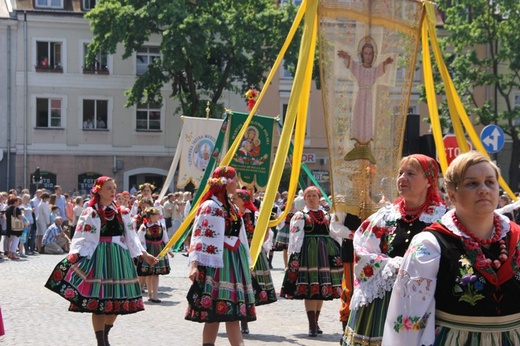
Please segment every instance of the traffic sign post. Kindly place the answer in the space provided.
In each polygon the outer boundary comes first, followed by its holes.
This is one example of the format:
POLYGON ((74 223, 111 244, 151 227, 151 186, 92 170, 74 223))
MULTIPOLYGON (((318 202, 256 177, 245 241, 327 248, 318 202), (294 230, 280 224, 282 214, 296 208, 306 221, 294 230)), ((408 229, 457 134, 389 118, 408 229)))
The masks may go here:
POLYGON ((488 153, 496 153, 500 151, 503 147, 505 142, 505 138, 503 130, 497 125, 488 125, 482 129, 480 136, 480 139, 484 147, 488 153))
MULTIPOLYGON (((458 145, 456 137, 454 134, 448 134, 443 137, 443 141, 445 149, 447 161, 448 166, 461 152, 461 151, 458 145)), ((473 148, 472 144, 468 141, 466 140, 471 151, 473 148)))

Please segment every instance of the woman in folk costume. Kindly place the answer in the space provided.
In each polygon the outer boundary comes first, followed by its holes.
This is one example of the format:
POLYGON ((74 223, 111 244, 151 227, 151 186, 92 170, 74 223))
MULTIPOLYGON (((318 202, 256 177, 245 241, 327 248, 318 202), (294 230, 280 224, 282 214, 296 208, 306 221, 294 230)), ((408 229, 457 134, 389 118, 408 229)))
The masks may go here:
MULTIPOLYGON (((265 250, 261 251, 251 274, 258 284, 255 288, 255 306, 258 306, 272 303, 277 301, 276 293, 275 291, 267 257, 265 250)), ((250 245, 255 231, 256 217, 256 208, 252 202, 251 194, 247 190, 239 189, 233 198, 233 201, 237 207, 243 219, 249 245, 250 245)), ((241 331, 245 334, 249 334, 249 331, 247 319, 241 320, 241 331)), ((265 242, 268 238, 268 233, 266 233, 265 242)))
POLYGON ((228 339, 231 345, 243 345, 243 339, 240 328, 239 321, 246 319, 250 321, 256 320, 255 301, 252 285, 250 268, 251 262, 247 237, 243 222, 237 209, 229 199, 229 195, 235 194, 237 186, 235 169, 229 166, 225 166, 216 168, 208 182, 209 189, 203 197, 202 202, 198 208, 194 222, 189 253, 189 262, 191 267, 189 278, 194 282, 187 297, 189 304, 185 318, 192 321, 205 323, 202 336, 203 345, 207 346, 214 345, 219 328, 219 322, 225 322, 228 339))
POLYGON ((472 345, 501 346, 520 345, 520 241, 520 226, 495 211, 499 196, 499 169, 488 157, 476 151, 471 151, 460 155, 451 163, 445 174, 444 180, 450 200, 455 207, 444 215, 441 219, 414 237, 404 258, 392 293, 384 331, 383 345, 472 345))
MULTIPOLYGON (((161 217, 158 208, 150 207, 145 210, 146 217, 138 231, 138 235, 142 245, 146 248, 147 252, 154 256, 158 256, 168 242, 169 238, 166 231, 163 226, 159 221, 161 217)), ((158 264, 151 265, 142 259, 137 260, 137 272, 140 277, 145 277, 148 294, 148 301, 155 303, 162 303, 158 298, 159 275, 166 275, 170 273, 170 266, 168 256, 158 258, 158 264)), ((171 250, 167 252, 171 257, 175 257, 171 250)))
POLYGON ((350 304, 351 311, 343 338, 343 345, 380 345, 382 340, 384 324, 392 288, 404 255, 413 237, 442 216, 446 210, 438 188, 438 165, 435 160, 427 156, 419 154, 414 154, 401 159, 397 179, 397 189, 400 195, 393 203, 383 207, 364 221, 354 234, 354 289, 350 304))
POLYGON ((158 260, 147 252, 140 243, 136 232, 132 227, 133 223, 128 210, 124 208, 117 207, 114 202, 116 187, 114 180, 106 175, 97 179, 91 191, 91 199, 88 207, 84 210, 79 219, 68 257, 62 260, 55 268, 45 286, 63 297, 70 302, 69 310, 75 312, 92 312, 92 321, 98 345, 108 345, 108 334, 118 315, 134 313, 144 309, 141 291, 132 257, 141 257, 151 265, 156 264, 158 260))
POLYGON ((328 213, 321 209, 319 204, 321 193, 317 187, 309 186, 303 193, 306 205, 301 211, 297 211, 291 220, 289 246, 289 263, 285 273, 281 295, 288 299, 303 299, 309 323, 309 336, 314 337, 323 333, 319 327, 318 320, 324 300, 330 300, 339 298, 341 293, 342 271, 342 264, 340 256, 340 239, 332 238, 330 234, 330 217, 328 213))

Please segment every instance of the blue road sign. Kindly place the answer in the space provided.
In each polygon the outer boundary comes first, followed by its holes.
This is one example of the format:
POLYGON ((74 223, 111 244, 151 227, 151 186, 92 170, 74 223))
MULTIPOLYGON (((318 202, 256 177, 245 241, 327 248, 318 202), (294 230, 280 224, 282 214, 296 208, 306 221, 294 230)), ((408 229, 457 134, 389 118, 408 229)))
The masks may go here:
POLYGON ((482 129, 480 136, 480 139, 484 147, 488 153, 496 153, 500 151, 503 147, 505 142, 504 132, 499 126, 495 125, 488 125, 482 129))

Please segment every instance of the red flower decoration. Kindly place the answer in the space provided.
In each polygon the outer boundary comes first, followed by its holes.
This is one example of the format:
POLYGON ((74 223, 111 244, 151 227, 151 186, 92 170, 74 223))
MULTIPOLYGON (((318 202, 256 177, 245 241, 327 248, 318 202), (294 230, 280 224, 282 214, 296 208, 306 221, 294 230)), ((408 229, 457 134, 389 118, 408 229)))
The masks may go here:
POLYGON ((215 246, 211 245, 208 245, 206 248, 206 252, 210 254, 215 254, 216 249, 215 246))
POLYGON ((90 300, 87 305, 87 308, 90 310, 94 310, 98 308, 98 302, 95 300, 90 300))
POLYGON ((202 243, 198 243, 197 245, 196 243, 195 250, 197 251, 201 251, 203 247, 202 243))
POLYGON ((61 271, 57 270, 56 269, 53 273, 53 279, 54 281, 58 281, 62 280, 63 276, 63 273, 61 271))
POLYGON ((111 312, 113 307, 113 305, 111 301, 107 301, 109 302, 106 302, 105 307, 105 312, 111 312))
POLYGON ((222 301, 218 303, 216 307, 216 313, 222 315, 227 313, 229 309, 228 305, 224 302, 223 303, 222 301))
POLYGON ((209 223, 210 222, 206 219, 205 218, 202 222, 201 226, 204 227, 208 227, 209 223))
POLYGON ((371 266, 367 264, 363 269, 363 272, 366 277, 370 277, 374 275, 373 267, 371 267, 371 266))
POLYGON ((208 229, 206 230, 204 235, 207 237, 213 237, 214 235, 214 231, 210 229, 208 229))
POLYGON ((262 291, 259 295, 261 301, 265 301, 263 302, 267 301, 267 293, 264 291, 262 291))
POLYGON ((67 288, 64 292, 64 297, 67 299, 71 299, 75 297, 75 293, 74 289, 70 288, 67 288))
POLYGON ((310 288, 310 291, 311 295, 315 295, 319 293, 320 289, 319 290, 319 285, 315 284, 312 284, 310 288))
POLYGON ((91 225, 88 225, 88 224, 84 226, 84 231, 86 232, 90 232, 92 229, 91 225))
POLYGON ((376 237, 376 238, 380 239, 385 233, 385 228, 383 227, 378 226, 374 226, 372 230, 372 231, 376 237))

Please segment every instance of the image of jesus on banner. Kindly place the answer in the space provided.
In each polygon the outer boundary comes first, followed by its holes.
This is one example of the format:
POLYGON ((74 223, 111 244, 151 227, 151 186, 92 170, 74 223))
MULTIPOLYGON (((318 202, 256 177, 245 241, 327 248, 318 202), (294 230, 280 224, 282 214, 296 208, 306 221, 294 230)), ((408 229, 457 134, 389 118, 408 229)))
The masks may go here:
POLYGON ((345 155, 344 160, 349 161, 361 159, 365 159, 375 164, 376 160, 370 149, 370 143, 373 139, 374 133, 374 113, 375 95, 374 91, 379 79, 387 72, 388 66, 394 62, 393 57, 388 57, 376 66, 372 65, 377 59, 377 46, 374 40, 370 36, 366 36, 358 43, 359 62, 344 50, 338 50, 337 55, 343 59, 344 66, 350 71, 357 81, 358 86, 358 90, 354 105, 350 135, 350 139, 355 141, 354 148, 345 155))

